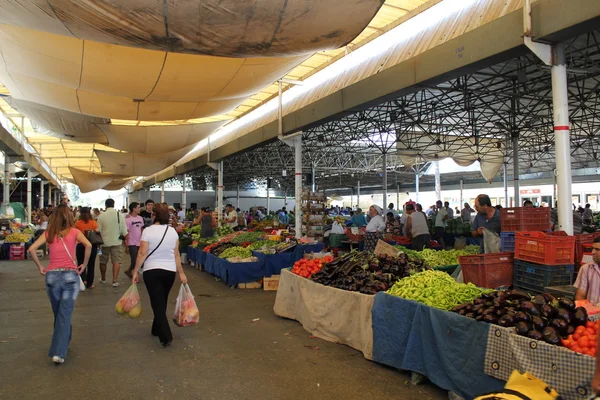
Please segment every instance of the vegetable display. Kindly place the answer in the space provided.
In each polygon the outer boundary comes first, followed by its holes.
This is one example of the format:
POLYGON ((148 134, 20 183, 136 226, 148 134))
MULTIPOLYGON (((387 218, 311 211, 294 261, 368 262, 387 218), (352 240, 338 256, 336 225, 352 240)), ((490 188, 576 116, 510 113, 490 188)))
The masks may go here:
POLYGON ((314 274, 322 269, 323 265, 332 261, 333 261, 333 257, 329 256, 325 256, 327 257, 309 260, 304 258, 295 262, 292 268, 291 272, 298 275, 303 277, 308 278, 314 274))
POLYGON ((264 237, 264 233, 260 232, 244 232, 232 238, 230 241, 235 244, 240 244, 248 242, 255 242, 264 237))
POLYGON ((421 253, 422 257, 431 268, 459 264, 458 259, 459 256, 478 254, 480 251, 480 246, 474 245, 464 247, 466 248, 459 250, 454 249, 450 250, 440 250, 438 251, 430 249, 424 249, 421 253))
POLYGON ((235 247, 235 245, 231 243, 222 243, 218 242, 207 246, 203 249, 203 251, 208 252, 218 257, 224 251, 228 249, 228 248, 235 247))
POLYGON ((258 250, 263 249, 264 249, 276 246, 280 243, 279 242, 267 240, 260 240, 262 241, 257 241, 246 247, 250 250, 260 251, 258 250))
POLYGON ((422 260, 411 258, 405 254, 401 254, 397 257, 391 257, 383 254, 378 256, 370 252, 360 252, 354 251, 324 265, 322 269, 310 278, 315 282, 344 290, 355 291, 365 294, 372 294, 389 289, 396 281, 426 268, 422 260))
POLYGON ((225 236, 234 232, 232 228, 228 225, 226 223, 215 229, 215 234, 220 237, 223 236, 225 236))
POLYGON ((231 247, 227 248, 219 254, 219 258, 223 258, 225 259, 237 257, 243 259, 247 258, 252 257, 252 252, 248 249, 243 247, 237 246, 233 246, 235 247, 231 247))
POLYGON ((415 250, 409 249, 401 245, 399 245, 393 246, 409 256, 410 257, 419 259, 424 260, 424 258, 421 252, 415 250))
POLYGON ((445 272, 428 270, 403 279, 395 283, 386 293, 406 299, 416 301, 443 310, 449 310, 458 305, 473 300, 487 291, 486 289, 479 288, 471 283, 466 284, 458 283, 445 272))
POLYGON ((573 351, 595 357, 597 353, 597 344, 598 322, 587 321, 585 325, 580 325, 574 330, 573 334, 570 334, 567 338, 562 341, 563 346, 568 348, 573 351))
POLYGON ((586 326, 588 318, 587 311, 582 307, 576 308, 575 304, 571 299, 565 298, 556 299, 548 293, 537 295, 533 298, 523 291, 515 289, 510 291, 494 291, 483 294, 472 302, 460 305, 452 309, 452 311, 477 320, 510 328, 514 327, 516 333, 533 339, 542 340, 547 343, 560 346, 562 342, 561 338, 567 338, 575 333, 577 328, 581 326, 586 326))
POLYGON ((12 233, 6 237, 5 236, 4 241, 8 243, 24 243, 29 241, 31 237, 31 236, 26 234, 20 233, 12 233))

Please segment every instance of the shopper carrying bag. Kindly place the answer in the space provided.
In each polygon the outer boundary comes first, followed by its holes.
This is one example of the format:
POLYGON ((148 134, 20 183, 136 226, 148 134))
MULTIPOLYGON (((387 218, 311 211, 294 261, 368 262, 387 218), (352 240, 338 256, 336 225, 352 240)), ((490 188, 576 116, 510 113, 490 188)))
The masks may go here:
POLYGON ((132 280, 134 284, 140 281, 139 273, 143 264, 144 267, 143 274, 146 287, 149 295, 154 317, 151 332, 153 336, 157 336, 164 347, 170 346, 173 338, 166 313, 168 297, 175 280, 175 276, 179 275, 182 284, 186 284, 187 280, 181 264, 178 235, 174 228, 169 226, 169 210, 167 204, 161 203, 153 207, 154 224, 143 231, 140 243, 140 247, 134 270, 132 274, 132 280))

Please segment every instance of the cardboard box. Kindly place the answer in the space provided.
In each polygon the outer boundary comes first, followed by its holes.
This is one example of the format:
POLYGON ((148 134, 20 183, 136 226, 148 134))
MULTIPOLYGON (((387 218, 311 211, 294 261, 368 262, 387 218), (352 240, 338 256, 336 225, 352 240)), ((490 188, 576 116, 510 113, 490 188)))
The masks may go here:
POLYGON ((279 285, 280 275, 273 275, 270 277, 265 277, 263 280, 263 287, 264 291, 277 291, 279 285))
POLYGON ((257 282, 243 283, 238 284, 238 288, 241 289, 259 289, 263 286, 262 285, 260 281, 255 281, 257 282))
POLYGON ((401 251, 393 246, 380 239, 377 243, 374 253, 376 255, 385 254, 389 256, 396 257, 401 253, 401 251))

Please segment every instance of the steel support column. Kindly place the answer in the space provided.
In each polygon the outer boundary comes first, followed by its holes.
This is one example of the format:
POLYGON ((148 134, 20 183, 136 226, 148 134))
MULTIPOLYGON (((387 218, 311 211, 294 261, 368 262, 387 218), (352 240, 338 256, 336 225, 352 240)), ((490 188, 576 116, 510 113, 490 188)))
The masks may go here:
POLYGON ((415 202, 418 203, 419 203, 419 173, 417 170, 415 173, 415 202))
POLYGON ((553 100, 555 145, 556 160, 558 205, 558 228, 573 236, 573 213, 571 208, 572 200, 572 190, 570 136, 567 77, 566 65, 563 45, 558 45, 554 47, 554 57, 555 64, 551 68, 553 100))
POLYGON ((512 138, 513 154, 513 170, 514 170, 513 174, 514 198, 514 202, 513 206, 517 207, 521 206, 520 195, 520 186, 519 177, 520 173, 519 166, 519 137, 518 133, 515 133, 512 138))
POLYGON ((302 136, 300 135, 294 138, 295 164, 295 226, 296 238, 299 239, 302 237, 302 136))
POLYGON ((47 200, 49 205, 52 205, 52 185, 49 181, 48 186, 48 200, 47 200))
POLYGON ((44 183, 46 183, 42 180, 40 180, 40 192, 39 203, 39 207, 40 209, 44 208, 44 183))
POLYGON ((184 173, 182 177, 182 191, 181 204, 181 208, 185 214, 187 207, 187 199, 186 186, 186 182, 187 174, 184 173))
POLYGON ((223 161, 218 162, 218 173, 217 196, 217 204, 218 220, 218 224, 220 227, 222 222, 223 216, 223 188, 224 190, 223 181, 223 161))
POLYGON ((464 180, 461 176, 460 181, 460 209, 462 209, 464 201, 463 203, 464 180))
POLYGON ((360 206, 360 180, 358 180, 357 183, 357 208, 361 207, 360 206))
POLYGON ((316 167, 314 163, 312 163, 311 168, 311 191, 313 192, 317 191, 315 190, 316 188, 315 181, 316 167))
POLYGON ((4 155, 4 174, 3 197, 3 209, 5 213, 10 203, 10 178, 11 180, 9 168, 10 162, 10 157, 5 154, 4 155))
MULTIPOLYGON (((161 183, 160 199, 160 203, 164 203, 165 201, 165 199, 164 182, 161 183)), ((151 194, 150 189, 149 188, 149 198, 151 194)))
POLYGON ((509 207, 508 185, 507 174, 507 164, 505 163, 503 163, 503 175, 504 193, 505 203, 504 207, 509 207))
POLYGON ((439 165, 439 161, 437 159, 434 163, 435 171, 435 184, 436 200, 442 200, 441 195, 441 181, 439 165))
POLYGON ((32 223, 32 217, 31 219, 32 209, 32 170, 30 166, 27 171, 27 223, 30 224, 32 223))
POLYGON ((388 187, 387 180, 387 153, 384 152, 382 156, 383 181, 383 205, 382 207, 385 211, 387 208, 388 187))
POLYGON ((240 198, 239 187, 239 183, 237 183, 236 186, 236 208, 240 208, 240 198))

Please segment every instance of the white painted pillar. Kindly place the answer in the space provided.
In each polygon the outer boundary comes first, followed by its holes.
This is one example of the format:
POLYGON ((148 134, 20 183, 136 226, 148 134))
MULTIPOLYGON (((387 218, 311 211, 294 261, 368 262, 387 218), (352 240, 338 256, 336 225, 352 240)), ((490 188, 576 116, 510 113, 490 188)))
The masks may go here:
POLYGON ((503 177, 504 189, 505 207, 509 207, 508 185, 507 170, 507 164, 505 163, 503 163, 503 177))
POLYGON ((270 209, 270 191, 271 189, 269 188, 268 181, 267 182, 267 192, 266 207, 266 211, 267 215, 269 215, 270 209))
POLYGON ((315 173, 316 175, 316 167, 314 163, 311 166, 311 173, 312 177, 311 184, 311 191, 314 192, 316 191, 316 187, 315 182, 316 178, 315 173))
POLYGON ((218 162, 218 178, 217 195, 218 223, 220 227, 222 222, 223 216, 223 188, 224 190, 223 181, 223 161, 218 162))
POLYGON ((299 239, 302 237, 302 137, 303 136, 299 135, 294 138, 295 162, 295 226, 296 238, 299 239))
POLYGON ((513 177, 514 199, 514 207, 521 207, 522 205, 520 199, 520 186, 519 177, 520 173, 519 166, 519 143, 518 138, 519 138, 518 134, 514 134, 512 139, 513 153, 513 171, 514 169, 513 177))
POLYGON ((182 179, 182 192, 181 203, 181 207, 184 213, 186 212, 187 206, 187 201, 186 184, 186 180, 187 176, 184 172, 182 179))
MULTIPOLYGON (((160 201, 160 203, 164 203, 165 201, 165 193, 164 188, 165 190, 164 183, 163 181, 161 184, 160 201)), ((151 195, 150 187, 148 190, 149 194, 149 199, 151 195)))
POLYGON ((435 184, 436 200, 441 200, 443 201, 441 197, 441 181, 439 165, 439 161, 436 160, 434 163, 435 171, 435 184))
POLYGON ((48 204, 51 205, 52 205, 52 185, 49 181, 48 186, 48 204))
POLYGON ((357 183, 357 208, 361 207, 360 206, 360 180, 358 180, 357 183))
POLYGON ((31 215, 32 213, 32 170, 30 166, 27 171, 27 223, 31 225, 32 219, 31 215))
POLYGON ((387 173, 387 153, 384 152, 382 156, 383 181, 383 207, 382 205, 383 211, 387 209, 388 198, 388 194, 387 173))
POLYGON ((39 209, 44 208, 44 183, 46 183, 42 180, 40 180, 40 192, 39 205, 39 209))
POLYGON ((463 207, 463 202, 464 204, 463 198, 464 184, 464 180, 461 176, 460 181, 460 207, 458 208, 462 209, 463 207))
POLYGON ((350 205, 351 209, 354 209, 353 196, 354 198, 354 188, 351 188, 351 194, 350 205))
POLYGON ((397 183, 396 188, 397 189, 396 194, 396 209, 400 210, 401 209, 400 202, 400 185, 401 184, 397 183))
POLYGON ((6 211, 8 208, 10 201, 10 181, 11 179, 9 167, 11 161, 9 156, 5 152, 4 157, 4 174, 3 197, 3 209, 6 211))
POLYGON ((415 191, 416 195, 415 202, 418 203, 419 203, 419 179, 420 179, 418 170, 415 173, 415 191))
POLYGON ((236 192, 236 208, 240 208, 240 196, 239 187, 239 183, 237 183, 236 192))
POLYGON ((551 70, 553 99, 555 144, 557 180, 558 204, 558 223, 559 229, 573 236, 572 189, 571 165, 570 152, 570 130, 568 98, 567 75, 563 45, 554 46, 554 54, 557 65, 553 65, 551 70))

